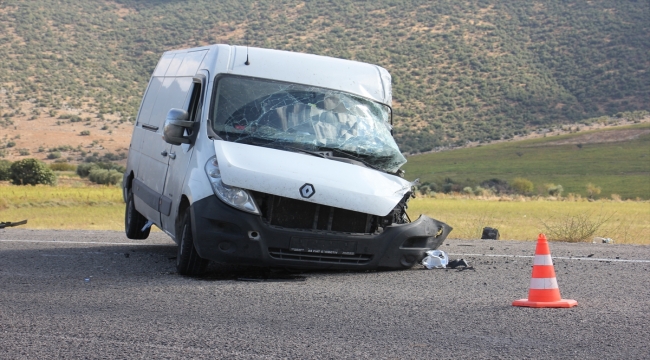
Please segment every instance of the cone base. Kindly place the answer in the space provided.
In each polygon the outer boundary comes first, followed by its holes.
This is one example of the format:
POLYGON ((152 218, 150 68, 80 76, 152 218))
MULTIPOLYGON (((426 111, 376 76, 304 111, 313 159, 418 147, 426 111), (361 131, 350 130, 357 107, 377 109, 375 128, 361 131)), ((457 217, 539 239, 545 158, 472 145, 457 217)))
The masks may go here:
POLYGON ((555 301, 548 302, 536 301, 528 301, 528 299, 521 299, 513 302, 512 305, 515 306, 525 307, 542 308, 570 308, 574 306, 579 305, 576 300, 567 299, 563 299, 555 301))

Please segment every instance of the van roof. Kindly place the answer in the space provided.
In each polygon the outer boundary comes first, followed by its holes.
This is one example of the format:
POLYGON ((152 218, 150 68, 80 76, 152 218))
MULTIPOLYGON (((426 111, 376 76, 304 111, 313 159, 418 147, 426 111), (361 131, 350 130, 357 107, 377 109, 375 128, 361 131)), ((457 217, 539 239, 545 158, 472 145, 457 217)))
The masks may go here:
POLYGON ((169 51, 164 54, 162 58, 167 58, 201 50, 208 51, 199 69, 205 69, 212 74, 224 73, 270 79, 315 86, 353 93, 391 106, 391 77, 387 70, 376 65, 360 62, 317 55, 260 48, 217 44, 198 48, 169 51), (248 58, 249 65, 245 64, 248 58))

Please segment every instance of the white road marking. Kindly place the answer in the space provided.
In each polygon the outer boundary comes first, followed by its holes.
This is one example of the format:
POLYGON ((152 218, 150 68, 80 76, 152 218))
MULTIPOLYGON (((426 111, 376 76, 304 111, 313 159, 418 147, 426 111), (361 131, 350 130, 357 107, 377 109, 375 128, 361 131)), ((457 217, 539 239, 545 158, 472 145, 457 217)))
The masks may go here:
MULTIPOLYGON (((596 261, 626 262, 639 263, 650 263, 650 260, 641 260, 619 259, 602 258, 580 257, 572 257, 552 256, 553 259, 573 260, 596 261)), ((531 255, 517 255, 495 254, 458 254, 450 253, 447 255, 460 256, 464 256, 487 257, 498 257, 521 258, 535 258, 531 255)))

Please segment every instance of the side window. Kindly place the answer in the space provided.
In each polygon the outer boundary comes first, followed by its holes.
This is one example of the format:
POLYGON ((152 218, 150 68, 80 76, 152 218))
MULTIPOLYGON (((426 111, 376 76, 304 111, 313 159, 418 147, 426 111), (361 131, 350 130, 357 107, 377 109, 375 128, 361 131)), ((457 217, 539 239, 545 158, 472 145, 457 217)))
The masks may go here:
MULTIPOLYGON (((201 95, 202 85, 200 82, 193 82, 192 85, 191 95, 187 110, 188 114, 189 121, 200 122, 202 98, 201 95)), ((192 131, 189 129, 185 131, 187 131, 187 135, 192 135, 192 131)))
POLYGON ((200 104, 202 99, 201 98, 201 83, 197 82, 193 82, 193 85, 189 104, 188 109, 189 121, 200 121, 200 112, 201 108, 200 104))
POLYGON ((152 111, 160 90, 162 84, 163 78, 153 77, 150 82, 150 83, 143 100, 139 111, 136 125, 148 124, 152 111))

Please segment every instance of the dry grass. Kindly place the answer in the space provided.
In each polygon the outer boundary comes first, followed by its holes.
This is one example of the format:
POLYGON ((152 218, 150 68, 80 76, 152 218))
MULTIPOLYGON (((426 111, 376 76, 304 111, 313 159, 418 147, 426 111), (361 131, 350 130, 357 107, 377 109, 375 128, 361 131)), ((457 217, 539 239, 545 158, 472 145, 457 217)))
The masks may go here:
POLYGON ((28 224, 20 227, 24 228, 45 229, 77 229, 100 230, 123 230, 124 205, 119 187, 97 186, 90 187, 70 186, 17 186, 2 184, 0 188, 0 221, 16 221, 28 219, 28 224))
MULTIPOLYGON (((482 198, 440 195, 440 198, 416 198, 409 203, 409 213, 412 219, 422 213, 445 222, 454 227, 451 238, 479 239, 483 227, 488 226, 498 228, 502 239, 535 240, 540 232, 546 231, 544 224, 556 226, 573 217, 586 217, 590 221, 595 221, 599 218, 608 218, 592 236, 612 238, 617 243, 650 244, 650 202, 605 200, 591 202, 576 198, 572 201, 559 201, 547 198, 503 197, 482 198)), ((124 205, 119 187, 113 186, 83 187, 68 185, 54 187, 46 186, 16 186, 3 183, 0 187, 0 221, 17 221, 26 219, 30 222, 22 228, 47 229, 123 230, 124 205)))
POLYGON ((592 236, 611 238, 617 243, 626 243, 650 245, 650 202, 614 201, 550 201, 544 198, 530 199, 519 197, 504 201, 457 197, 448 197, 444 198, 423 198, 413 199, 409 204, 409 213, 412 219, 422 213, 447 223, 454 228, 450 237, 455 238, 479 239, 483 228, 487 226, 498 228, 502 239, 526 240, 535 240, 538 234, 546 231, 544 224, 554 227, 561 226, 568 219, 587 216, 588 221, 596 222, 600 219, 607 219, 592 236))
POLYGON ((31 207, 17 208, 0 211, 0 216, 3 221, 16 221, 28 219, 28 223, 19 228, 44 229, 53 229, 74 230, 78 229, 89 230, 115 230, 119 231, 124 229, 124 204, 120 205, 106 205, 63 207, 31 207))
POLYGON ((31 186, 18 186, 3 184, 0 187, 0 198, 2 198, 13 208, 38 207, 59 207, 82 206, 97 206, 123 204, 121 188, 116 186, 95 186, 91 187, 83 186, 47 186, 43 185, 31 186))

